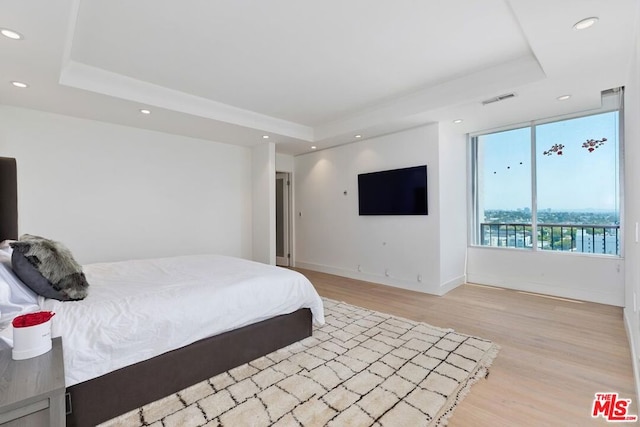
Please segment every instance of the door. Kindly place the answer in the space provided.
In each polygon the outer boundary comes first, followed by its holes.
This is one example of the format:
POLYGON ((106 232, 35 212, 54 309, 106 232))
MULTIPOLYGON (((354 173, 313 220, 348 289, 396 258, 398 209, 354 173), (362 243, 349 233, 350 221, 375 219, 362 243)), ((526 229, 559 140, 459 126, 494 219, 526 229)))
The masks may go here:
POLYGON ((289 208, 290 188, 289 173, 277 172, 276 175, 276 265, 281 266, 290 266, 290 240, 289 233, 290 227, 289 208))

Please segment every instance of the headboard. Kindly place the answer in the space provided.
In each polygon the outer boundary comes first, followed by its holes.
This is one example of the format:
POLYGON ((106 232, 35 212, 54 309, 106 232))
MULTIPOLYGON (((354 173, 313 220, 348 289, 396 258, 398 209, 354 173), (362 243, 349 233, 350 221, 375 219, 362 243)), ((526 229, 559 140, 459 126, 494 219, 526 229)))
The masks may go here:
POLYGON ((16 160, 13 158, 0 157, 0 241, 8 239, 18 239, 18 212, 17 189, 17 173, 16 160))

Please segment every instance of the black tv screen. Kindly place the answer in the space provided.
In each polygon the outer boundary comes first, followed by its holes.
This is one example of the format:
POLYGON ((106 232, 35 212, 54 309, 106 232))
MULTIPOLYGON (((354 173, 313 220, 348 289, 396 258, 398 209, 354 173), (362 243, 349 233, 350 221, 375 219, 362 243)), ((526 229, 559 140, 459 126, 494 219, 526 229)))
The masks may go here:
POLYGON ((359 215, 428 215, 427 196, 427 165, 413 167, 360 174, 358 176, 358 187, 359 215))

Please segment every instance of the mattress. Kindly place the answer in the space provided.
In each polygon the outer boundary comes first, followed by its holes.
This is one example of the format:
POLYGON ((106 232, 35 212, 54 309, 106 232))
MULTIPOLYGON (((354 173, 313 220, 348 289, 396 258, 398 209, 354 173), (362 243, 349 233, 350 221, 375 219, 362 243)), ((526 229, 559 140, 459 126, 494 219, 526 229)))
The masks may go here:
POLYGON ((61 336, 63 340, 66 387, 70 386, 190 344, 195 341, 303 308, 311 308, 314 324, 324 324, 324 317, 322 301, 312 285, 303 275, 291 270, 236 258, 216 255, 196 255, 179 257, 92 264, 82 266, 91 288, 88 297, 81 301, 60 301, 39 297, 39 308, 55 312, 52 322, 52 337, 61 336))

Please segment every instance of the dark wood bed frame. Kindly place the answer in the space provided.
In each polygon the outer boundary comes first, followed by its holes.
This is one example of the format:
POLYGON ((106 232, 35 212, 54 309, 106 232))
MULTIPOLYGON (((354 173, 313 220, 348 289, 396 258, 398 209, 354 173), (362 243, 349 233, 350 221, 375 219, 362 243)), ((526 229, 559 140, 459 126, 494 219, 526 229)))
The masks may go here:
MULTIPOLYGON (((93 426, 171 394, 307 337, 312 334, 312 317, 309 309, 301 309, 293 313, 276 317, 199 341, 187 346, 158 356, 67 388, 67 426, 93 426)), ((18 239, 17 171, 15 159, 0 157, 0 240, 18 239)))

